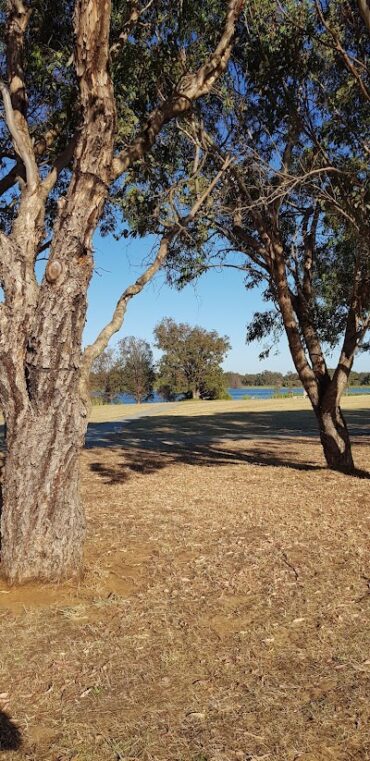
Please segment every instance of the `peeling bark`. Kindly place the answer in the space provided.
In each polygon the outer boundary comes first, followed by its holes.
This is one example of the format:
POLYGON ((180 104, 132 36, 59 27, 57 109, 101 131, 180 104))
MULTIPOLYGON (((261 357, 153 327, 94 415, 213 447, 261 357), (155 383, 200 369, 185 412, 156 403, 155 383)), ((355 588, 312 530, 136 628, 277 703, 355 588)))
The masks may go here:
POLYGON ((80 0, 76 3, 75 20, 76 37, 75 60, 79 80, 83 121, 75 153, 75 164, 72 179, 55 225, 49 260, 42 283, 38 287, 34 273, 34 264, 43 231, 44 205, 50 185, 37 182, 37 193, 28 182, 10 240, 1 235, 4 291, 6 296, 4 330, 1 340, 1 358, 4 372, 0 382, 0 394, 7 427, 7 453, 4 473, 2 523, 2 571, 10 581, 22 582, 32 578, 59 579, 78 574, 82 566, 84 519, 78 491, 78 456, 84 440, 88 413, 79 395, 82 332, 85 324, 87 304, 87 291, 93 268, 91 241, 105 201, 113 156, 113 140, 115 125, 115 105, 112 85, 108 70, 110 0, 80 0))
MULTIPOLYGON (((210 90, 229 60, 236 21, 242 7, 241 0, 229 0, 226 22, 217 47, 211 58, 158 109, 124 156, 113 158, 116 127, 115 100, 109 69, 111 0, 76 0, 74 18, 75 40, 74 64, 79 86, 81 121, 76 135, 58 158, 46 177, 39 174, 38 163, 45 146, 32 143, 27 123, 27 96, 23 71, 24 36, 30 14, 22 0, 9 0, 7 31, 8 85, 1 83, 7 125, 19 160, 0 186, 0 193, 18 181, 21 189, 17 219, 9 236, 0 233, 0 282, 5 294, 4 304, 0 304, 0 401, 6 424, 6 459, 3 482, 1 571, 11 583, 21 583, 32 579, 59 580, 81 574, 85 520, 79 493, 78 462, 86 431, 89 401, 86 386, 91 362, 105 347, 109 339, 122 323, 128 301, 141 290, 162 264, 170 242, 178 230, 178 224, 164 236, 157 258, 136 282, 122 293, 111 320, 92 346, 82 353, 82 335, 86 319, 88 287, 93 270, 92 238, 101 215, 111 182, 151 148, 164 124, 189 108, 194 100, 210 90), (40 285, 35 278, 35 263, 45 236, 45 204, 62 170, 73 158, 74 164, 66 196, 60 199, 45 274, 40 285)), ((192 219, 218 179, 218 175, 182 224, 192 219)))
POLYGON ((319 408, 315 411, 318 422, 321 442, 328 467, 334 470, 345 473, 353 473, 355 468, 351 448, 351 444, 348 429, 343 414, 339 405, 333 401, 326 400, 324 396, 324 401, 321 403, 319 408))
POLYGON ((331 380, 325 364, 320 343, 305 308, 305 304, 298 299, 294 310, 292 297, 289 291, 283 247, 275 242, 273 249, 273 269, 278 301, 294 365, 311 402, 318 423, 321 443, 328 468, 342 472, 350 473, 354 471, 354 465, 349 434, 343 414, 340 408, 340 399, 345 388, 354 355, 355 346, 352 347, 350 364, 347 375, 339 370, 331 380), (304 337, 311 360, 312 366, 307 361, 301 335, 304 337))
POLYGON ((11 425, 7 418, 6 457, 4 470, 2 520, 2 572, 11 583, 22 583, 33 579, 58 580, 65 578, 77 577, 81 574, 85 528, 84 512, 79 493, 79 454, 83 444, 86 427, 86 421, 75 387, 74 396, 54 396, 54 403, 42 413, 35 412, 31 407, 11 425))

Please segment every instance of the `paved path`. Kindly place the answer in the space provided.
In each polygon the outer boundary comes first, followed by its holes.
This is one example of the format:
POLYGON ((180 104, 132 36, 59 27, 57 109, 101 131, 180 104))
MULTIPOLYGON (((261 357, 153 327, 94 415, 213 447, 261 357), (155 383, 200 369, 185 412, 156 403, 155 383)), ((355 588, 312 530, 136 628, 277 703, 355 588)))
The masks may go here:
MULTIPOLYGON (((163 403, 140 405, 140 407, 133 408, 132 414, 119 418, 115 421, 99 422, 90 422, 88 426, 85 445, 88 449, 93 446, 103 446, 107 444, 107 439, 113 435, 119 433, 122 429, 123 424, 143 418, 161 416, 163 416, 163 403)), ((182 404, 178 402, 167 402, 165 409, 166 413, 171 413, 182 404)))

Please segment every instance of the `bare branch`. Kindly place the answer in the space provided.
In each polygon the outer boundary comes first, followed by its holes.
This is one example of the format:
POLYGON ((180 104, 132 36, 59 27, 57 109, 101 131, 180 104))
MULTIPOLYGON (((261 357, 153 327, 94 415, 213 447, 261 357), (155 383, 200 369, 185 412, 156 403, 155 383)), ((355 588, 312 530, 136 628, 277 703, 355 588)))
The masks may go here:
POLYGON ((23 0, 9 0, 8 5, 8 14, 6 30, 7 46, 6 53, 9 84, 12 103, 13 108, 20 113, 26 118, 27 112, 27 98, 23 66, 24 46, 24 38, 31 13, 31 9, 25 7, 23 0))
MULTIPOLYGON (((16 184, 20 178, 26 182, 26 175, 23 163, 20 159, 8 172, 4 177, 0 179, 0 197, 16 184)), ((48 129, 37 141, 34 145, 33 149, 36 161, 43 158, 60 134, 58 129, 54 127, 48 129)), ((54 168, 60 166, 65 169, 73 155, 66 161, 68 153, 72 146, 72 143, 76 141, 76 135, 71 140, 54 163, 54 168)), ((60 171, 57 172, 59 176, 60 171)))
POLYGON ((269 254, 267 248, 248 234, 240 224, 234 224, 228 234, 232 238, 240 248, 242 252, 247 254, 257 265, 266 271, 270 273, 269 254))
POLYGON ((236 23, 244 5, 244 0, 229 0, 228 9, 224 30, 220 40, 214 52, 203 66, 197 72, 184 76, 172 96, 150 114, 145 127, 132 144, 122 151, 113 161, 112 179, 116 179, 130 167, 132 163, 142 158, 153 146, 162 127, 172 119, 189 111, 194 101, 200 97, 209 93, 217 79, 226 68, 231 53, 236 23))
POLYGON ((50 248, 52 241, 50 238, 43 243, 38 246, 37 253, 37 259, 39 259, 40 254, 50 248))
MULTIPOLYGON (((75 42, 74 59, 79 88, 82 120, 78 132, 55 163, 43 187, 45 194, 53 187, 60 172, 74 156, 74 166, 68 189, 60 205, 60 212, 55 225, 50 261, 60 258, 61 237, 64 241, 68 224, 71 229, 79 217, 78 236, 80 250, 89 255, 89 266, 92 270, 91 240, 108 192, 113 151, 113 139, 115 127, 115 105, 112 80, 109 71, 109 38, 111 14, 111 0, 76 0, 74 19, 75 42)), ((72 239, 76 241, 76 230, 72 239)))
POLYGON ((98 336, 94 343, 86 348, 83 355, 83 363, 85 370, 85 377, 90 368, 92 363, 106 347, 111 337, 121 328, 128 303, 133 296, 137 295, 154 276, 158 271, 164 262, 167 256, 170 244, 178 231, 177 227, 162 237, 158 252, 153 262, 137 280, 124 291, 117 303, 112 319, 103 329, 98 336))
POLYGON ((43 180, 42 185, 43 189, 46 194, 50 193, 56 183, 61 172, 69 165, 73 158, 75 149, 77 144, 77 134, 75 134, 62 152, 56 159, 53 167, 47 177, 43 180))
POLYGON ((25 176, 23 164, 19 160, 10 170, 4 177, 0 179, 0 197, 13 187, 17 182, 18 178, 23 174, 25 180, 25 176))
POLYGON ((201 196, 197 199, 188 215, 183 219, 186 224, 193 220, 203 204, 212 192, 214 188, 218 183, 220 179, 225 172, 231 164, 231 158, 227 155, 220 170, 214 178, 201 196))
POLYGON ((150 7, 153 4, 154 0, 150 0, 143 8, 139 9, 137 0, 132 0, 132 6, 131 11, 126 21, 117 41, 110 47, 110 54, 115 57, 122 49, 126 43, 132 31, 141 17, 150 7))
POLYGON ((86 383, 92 362, 97 358, 106 347, 110 339, 122 326, 128 303, 132 297, 140 293, 146 284, 154 277, 165 261, 171 244, 179 232, 194 220, 201 207, 205 202, 230 164, 230 158, 227 156, 221 169, 211 182, 200 198, 196 200, 188 215, 174 224, 162 237, 157 254, 154 260, 137 280, 125 290, 118 301, 111 320, 101 331, 94 342, 85 349, 83 356, 83 362, 82 385, 86 383))
POLYGON ((34 190, 37 185, 38 179, 38 172, 33 151, 32 144, 30 150, 30 143, 16 121, 15 111, 13 109, 10 94, 8 89, 4 83, 0 80, 0 91, 2 95, 4 106, 6 123, 12 138, 14 147, 16 152, 23 161, 26 171, 27 183, 30 191, 34 190))
POLYGON ((23 0, 9 0, 8 7, 9 9, 6 28, 7 36, 7 45, 6 49, 9 91, 4 82, 0 82, 0 88, 4 103, 5 115, 6 122, 12 137, 15 150, 25 165, 28 190, 32 193, 39 181, 39 177, 31 138, 27 121, 27 100, 23 67, 24 38, 30 15, 30 10, 25 7, 23 0))
POLYGON ((284 249, 280 242, 271 240, 272 252, 272 277, 276 290, 276 295, 280 310, 294 364, 302 382, 307 391, 313 406, 317 407, 319 390, 316 376, 306 357, 306 354, 290 293, 288 281, 286 265, 284 253, 284 249))
POLYGON ((368 274, 364 279, 361 271, 360 260, 360 256, 357 256, 355 275, 350 305, 347 317, 345 333, 340 353, 339 361, 333 377, 333 385, 336 391, 337 397, 340 398, 346 386, 353 363, 356 351, 370 326, 370 316, 368 312, 369 308, 370 286, 368 274))
POLYGON ((317 203, 312 215, 310 230, 308 232, 304 219, 303 230, 303 240, 305 256, 304 257, 303 293, 308 305, 311 301, 312 297, 312 271, 315 253, 317 229, 320 215, 320 207, 317 203))

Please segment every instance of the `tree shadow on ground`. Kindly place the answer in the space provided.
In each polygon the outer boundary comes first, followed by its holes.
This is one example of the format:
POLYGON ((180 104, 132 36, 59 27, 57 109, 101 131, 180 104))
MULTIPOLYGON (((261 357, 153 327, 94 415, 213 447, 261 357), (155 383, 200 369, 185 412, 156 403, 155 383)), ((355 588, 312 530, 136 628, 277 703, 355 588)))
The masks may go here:
MULTIPOLYGON (((317 471, 323 468, 315 462, 298 460, 291 444, 307 442, 308 437, 314 443, 318 443, 318 432, 314 415, 309 411, 299 411, 290 412, 280 411, 256 412, 227 412, 196 416, 168 415, 141 418, 121 423, 94 423, 89 426, 87 445, 89 449, 103 447, 122 450, 118 461, 111 465, 103 461, 91 463, 91 469, 112 483, 125 482, 132 472, 144 474, 152 473, 175 463, 206 466, 238 464, 242 463, 263 466, 287 467, 300 471, 317 471), (236 447, 231 446, 233 442, 237 443, 236 447)), ((346 412, 351 435, 358 443, 370 443, 370 409, 346 412)), ((355 476, 362 478, 370 478, 366 471, 356 471, 355 476)))
POLYGON ((0 711, 0 753, 8 751, 16 751, 22 746, 22 740, 21 733, 18 727, 16 726, 5 712, 0 711))

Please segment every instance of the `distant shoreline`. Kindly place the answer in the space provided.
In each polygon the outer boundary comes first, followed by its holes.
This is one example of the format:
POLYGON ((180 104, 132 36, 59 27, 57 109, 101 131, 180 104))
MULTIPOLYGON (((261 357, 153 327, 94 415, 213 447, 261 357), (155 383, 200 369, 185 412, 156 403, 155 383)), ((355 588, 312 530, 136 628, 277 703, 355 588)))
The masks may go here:
MULTIPOLYGON (((304 398, 305 394, 302 386, 270 386, 244 386, 236 388, 228 387, 226 390, 230 398, 229 401, 234 401, 272 399, 278 400, 284 398, 304 398)), ((353 396, 365 396, 370 394, 370 386, 349 386, 343 396, 343 398, 353 396)), ((126 394, 119 394, 114 401, 112 400, 109 404, 115 405, 120 404, 127 404, 131 405, 135 404, 133 397, 126 394)), ((155 392, 152 399, 142 402, 142 404, 157 404, 162 403, 166 404, 169 402, 162 398, 155 392)), ((108 402, 100 402, 96 397, 93 401, 93 406, 105 405, 108 402)), ((170 401, 183 402, 183 401, 194 402, 191 399, 187 400, 178 398, 170 401)), ((213 400, 219 402, 223 400, 213 400)))
MULTIPOLYGON (((253 389, 266 389, 270 390, 272 389, 299 390, 303 390, 303 387, 301 385, 297 386, 269 385, 252 385, 246 386, 242 385, 244 386, 230 387, 229 386, 228 390, 240 391, 244 390, 253 389)), ((349 389, 365 389, 370 391, 370 385, 358 385, 354 384, 347 387, 349 389)))

